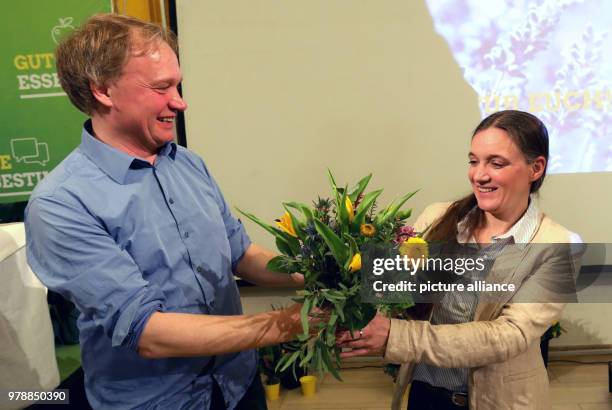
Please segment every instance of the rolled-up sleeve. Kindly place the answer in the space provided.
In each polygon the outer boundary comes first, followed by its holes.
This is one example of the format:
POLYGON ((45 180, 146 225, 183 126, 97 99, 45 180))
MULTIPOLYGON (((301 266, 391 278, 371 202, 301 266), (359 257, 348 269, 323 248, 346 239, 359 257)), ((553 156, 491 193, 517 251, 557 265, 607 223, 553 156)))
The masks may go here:
POLYGON ((145 281, 140 270, 130 255, 118 245, 105 229, 102 223, 77 202, 73 203, 50 196, 34 198, 26 209, 27 256, 29 265, 38 277, 48 288, 61 294, 75 304, 83 316, 84 320, 102 328, 113 346, 123 346, 136 350, 140 336, 148 318, 154 311, 163 311, 165 299, 161 290, 145 281))

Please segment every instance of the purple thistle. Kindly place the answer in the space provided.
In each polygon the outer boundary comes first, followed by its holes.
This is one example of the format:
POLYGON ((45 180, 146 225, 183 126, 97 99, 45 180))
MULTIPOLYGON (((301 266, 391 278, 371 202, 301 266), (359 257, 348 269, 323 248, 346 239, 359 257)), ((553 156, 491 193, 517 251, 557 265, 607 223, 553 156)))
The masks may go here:
POLYGON ((396 234, 394 241, 396 244, 400 244, 407 240, 408 238, 416 236, 416 232, 412 226, 405 225, 405 226, 400 227, 396 234))

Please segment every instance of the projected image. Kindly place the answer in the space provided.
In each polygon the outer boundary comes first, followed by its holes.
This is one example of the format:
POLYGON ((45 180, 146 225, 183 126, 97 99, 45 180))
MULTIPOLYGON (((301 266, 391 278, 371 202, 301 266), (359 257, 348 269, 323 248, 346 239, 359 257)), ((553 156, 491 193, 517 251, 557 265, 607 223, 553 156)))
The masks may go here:
POLYGON ((518 109, 531 112, 543 120, 549 129, 551 142, 551 156, 549 167, 551 173, 591 172, 612 171, 612 90, 609 84, 612 80, 612 1, 606 0, 426 0, 437 32, 446 40, 467 81, 478 94, 482 117, 502 109, 518 109))

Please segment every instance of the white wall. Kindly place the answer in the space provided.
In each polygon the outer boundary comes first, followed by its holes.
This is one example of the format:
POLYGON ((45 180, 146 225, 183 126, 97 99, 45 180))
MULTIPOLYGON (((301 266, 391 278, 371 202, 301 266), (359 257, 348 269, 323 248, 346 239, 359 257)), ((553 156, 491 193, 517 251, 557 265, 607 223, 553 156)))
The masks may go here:
MULTIPOLYGON (((230 203, 271 221, 282 213, 281 201, 293 200, 308 201, 329 193, 325 171, 330 166, 340 182, 352 182, 367 173, 374 172, 373 187, 384 188, 383 203, 407 191, 422 188, 411 204, 417 214, 428 203, 453 199, 470 191, 466 178, 469 138, 480 117, 475 93, 464 80, 444 40, 436 34, 424 1, 382 0, 314 0, 304 1, 258 0, 195 1, 181 0, 177 2, 184 94, 190 109, 186 112, 188 146, 204 157, 230 203)), ((551 216, 581 235, 586 242, 612 242, 612 221, 606 209, 612 200, 612 173, 581 175, 550 175, 541 194, 542 206, 551 216)), ((612 327, 597 320, 612 313, 611 305, 585 305, 568 311, 568 320, 579 321, 588 329, 571 343, 588 344, 592 341, 612 343, 612 327)), ((246 221, 251 236, 256 242, 273 246, 268 234, 246 221)))

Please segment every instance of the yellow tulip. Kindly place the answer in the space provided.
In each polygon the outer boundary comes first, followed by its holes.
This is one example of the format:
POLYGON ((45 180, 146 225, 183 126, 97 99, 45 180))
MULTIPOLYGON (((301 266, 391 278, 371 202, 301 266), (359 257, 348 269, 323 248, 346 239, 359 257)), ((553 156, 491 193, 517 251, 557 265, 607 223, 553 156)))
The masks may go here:
POLYGON ((348 268, 350 272, 355 272, 361 269, 361 257, 360 253, 356 253, 353 257, 350 263, 348 268))
POLYGON ((351 223, 355 215, 355 211, 352 203, 350 199, 351 198, 346 197, 345 204, 346 209, 348 213, 349 220, 351 223))
POLYGON ((290 215, 288 212, 284 212, 286 213, 279 219, 275 220, 277 227, 281 229, 281 230, 294 237, 298 237, 292 223, 292 220, 290 215))
POLYGON ((362 224, 360 227, 360 233, 365 236, 367 237, 371 237, 375 235, 376 233, 376 228, 374 225, 370 224, 362 224))
POLYGON ((419 237, 410 237, 400 245, 399 250, 400 254, 403 256, 405 255, 412 259, 417 259, 422 257, 427 259, 428 255, 428 246, 427 242, 423 239, 419 237))

